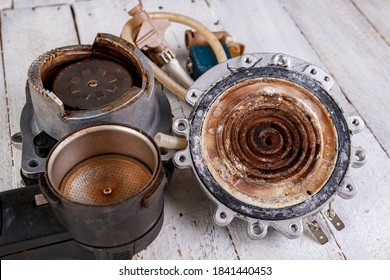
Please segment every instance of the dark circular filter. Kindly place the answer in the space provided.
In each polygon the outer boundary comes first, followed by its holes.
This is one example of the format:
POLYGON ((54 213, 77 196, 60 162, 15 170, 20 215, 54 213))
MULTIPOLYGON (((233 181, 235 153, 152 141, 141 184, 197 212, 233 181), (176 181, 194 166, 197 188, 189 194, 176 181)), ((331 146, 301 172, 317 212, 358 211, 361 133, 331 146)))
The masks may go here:
POLYGON ((92 58, 73 63, 60 71, 55 78, 53 82, 53 91, 68 108, 83 110, 90 110, 104 106, 114 101, 127 93, 132 86, 133 82, 132 76, 129 70, 120 63, 110 60, 99 58, 92 58))

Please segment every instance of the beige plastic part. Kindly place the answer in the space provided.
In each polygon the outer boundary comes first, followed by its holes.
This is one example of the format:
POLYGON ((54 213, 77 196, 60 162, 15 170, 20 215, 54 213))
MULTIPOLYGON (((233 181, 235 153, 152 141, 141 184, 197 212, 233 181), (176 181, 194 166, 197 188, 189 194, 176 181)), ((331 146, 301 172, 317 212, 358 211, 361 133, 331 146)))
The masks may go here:
MULTIPOLYGON (((185 99, 186 90, 176 82, 172 79, 162 70, 154 63, 150 60, 148 59, 149 63, 151 66, 155 76, 155 78, 169 90, 173 93, 178 97, 183 100, 185 99)), ((122 38, 130 43, 134 45, 136 45, 132 37, 131 19, 130 21, 129 19, 124 26, 121 33, 121 38, 122 38)))
POLYGON ((139 4, 129 11, 129 15, 131 16, 130 24, 133 31, 132 34, 132 38, 138 47, 139 48, 145 51, 151 51, 155 53, 160 53, 164 51, 168 46, 164 34, 171 22, 167 19, 151 19, 148 14, 143 8, 142 4, 139 4))
POLYGON ((186 148, 187 144, 187 142, 186 138, 182 137, 177 137, 161 133, 157 133, 154 139, 159 147, 169 149, 176 150, 180 150, 186 148))

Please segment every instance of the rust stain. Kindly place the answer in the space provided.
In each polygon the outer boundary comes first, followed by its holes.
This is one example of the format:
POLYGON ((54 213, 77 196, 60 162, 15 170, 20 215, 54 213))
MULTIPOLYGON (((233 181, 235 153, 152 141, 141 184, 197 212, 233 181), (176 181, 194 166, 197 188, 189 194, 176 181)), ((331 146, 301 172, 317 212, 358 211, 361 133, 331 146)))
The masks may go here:
POLYGON ((262 78, 242 82, 238 84, 221 94, 211 106, 205 117, 202 129, 202 152, 208 167, 216 181, 227 191, 237 198, 247 203, 258 206, 272 208, 283 207, 298 204, 302 202, 319 191, 324 185, 332 173, 337 156, 337 133, 326 107, 311 93, 302 87, 284 80, 273 78, 262 78))
POLYGON ((141 96, 150 91, 153 82, 148 71, 134 52, 135 48, 120 38, 107 34, 98 34, 93 45, 79 45, 57 48, 42 55, 33 62, 28 71, 28 80, 31 91, 41 95, 49 104, 59 99, 64 105, 62 117, 70 117, 78 111, 100 110, 104 112, 114 111, 125 105, 129 105, 134 102, 141 96))
POLYGON ((148 186, 152 177, 151 171, 142 163, 136 159, 125 156, 113 154, 107 154, 93 157, 81 162, 69 171, 62 181, 59 190, 63 196, 73 201, 90 205, 103 205, 118 202, 134 196, 138 194, 148 186))

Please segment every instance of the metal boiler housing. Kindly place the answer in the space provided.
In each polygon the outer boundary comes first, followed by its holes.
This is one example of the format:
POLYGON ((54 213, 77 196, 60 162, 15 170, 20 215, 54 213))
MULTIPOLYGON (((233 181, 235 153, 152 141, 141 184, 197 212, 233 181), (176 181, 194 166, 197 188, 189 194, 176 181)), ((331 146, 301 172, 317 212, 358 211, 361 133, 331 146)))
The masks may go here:
POLYGON ((345 199, 356 196, 357 188, 351 175, 352 169, 360 167, 367 161, 364 149, 353 145, 356 135, 364 126, 363 120, 349 112, 343 112, 334 100, 331 94, 341 90, 328 73, 315 65, 291 56, 275 53, 256 53, 233 58, 214 67, 199 78, 186 93, 186 100, 193 108, 190 117, 176 120, 173 125, 173 130, 176 135, 187 138, 188 144, 186 149, 177 151, 174 157, 174 165, 179 168, 191 168, 204 191, 216 205, 214 220, 217 225, 226 226, 236 217, 247 222, 246 230, 252 239, 264 238, 271 227, 289 238, 296 238, 303 234, 303 228, 306 224, 321 244, 326 243, 327 238, 316 220, 316 215, 329 204, 329 209, 324 213, 337 230, 341 230, 344 226, 341 220, 330 205, 336 195, 345 199))
POLYGON ((150 244, 158 234, 163 224, 163 192, 169 180, 173 167, 167 156, 163 156, 153 137, 159 132, 169 134, 171 127, 171 109, 165 94, 155 88, 153 72, 142 52, 124 40, 110 34, 97 34, 93 45, 80 45, 57 48, 38 57, 29 68, 26 92, 26 104, 21 115, 21 133, 13 136, 14 143, 22 143, 22 159, 21 172, 27 187, 1 193, 0 199, 2 210, 9 221, 3 221, 0 245, 0 257, 7 259, 29 258, 46 259, 90 258, 105 259, 129 259, 150 244))
POLYGON ((45 147, 51 139, 58 140, 75 131, 99 123, 112 123, 128 125, 139 129, 154 137, 157 132, 169 133, 171 124, 171 112, 169 103, 165 95, 155 89, 153 72, 142 52, 127 42, 115 36, 108 34, 98 34, 93 45, 81 45, 57 48, 42 55, 35 60, 29 68, 26 92, 27 101, 21 116, 21 133, 23 138, 22 157, 22 174, 28 178, 36 178, 37 174, 44 172, 46 158, 39 155, 41 151, 46 156, 45 147), (40 139, 39 134, 43 132, 49 136, 48 139, 40 139))

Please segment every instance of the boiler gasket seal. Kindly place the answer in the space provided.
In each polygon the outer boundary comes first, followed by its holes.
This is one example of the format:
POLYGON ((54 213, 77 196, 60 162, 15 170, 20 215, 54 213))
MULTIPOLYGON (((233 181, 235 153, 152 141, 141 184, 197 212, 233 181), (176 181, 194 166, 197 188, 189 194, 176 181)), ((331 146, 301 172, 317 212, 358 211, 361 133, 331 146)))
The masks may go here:
POLYGON ((237 213, 257 219, 268 220, 285 220, 303 216, 318 209, 323 205, 334 195, 346 172, 349 164, 350 156, 351 144, 348 127, 341 110, 331 96, 322 88, 320 83, 299 72, 271 66, 271 67, 252 68, 248 69, 242 68, 218 82, 204 94, 202 99, 198 101, 189 119, 190 125, 189 145, 192 158, 201 158, 201 161, 193 161, 194 168, 199 178, 207 190, 220 202, 237 213), (214 179, 208 168, 202 156, 201 139, 202 126, 206 113, 198 114, 199 111, 206 112, 210 106, 216 99, 220 95, 234 85, 243 81, 257 78, 279 78, 300 85, 315 95, 324 105, 330 114, 338 136, 338 141, 337 160, 333 171, 330 177, 324 186, 317 193, 307 200, 299 204, 280 208, 263 208, 245 203, 237 199, 224 190, 214 179))

